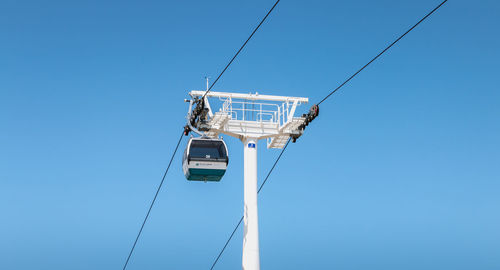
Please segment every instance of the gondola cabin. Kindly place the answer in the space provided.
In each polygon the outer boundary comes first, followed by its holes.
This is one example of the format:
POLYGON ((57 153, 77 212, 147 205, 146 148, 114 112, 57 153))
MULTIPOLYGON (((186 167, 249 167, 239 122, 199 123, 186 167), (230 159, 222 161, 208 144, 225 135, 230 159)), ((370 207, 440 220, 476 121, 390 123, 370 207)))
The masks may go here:
POLYGON ((187 180, 198 181, 220 181, 226 171, 228 163, 228 157, 226 143, 221 139, 199 138, 191 138, 188 142, 186 149, 183 156, 183 171, 187 180))

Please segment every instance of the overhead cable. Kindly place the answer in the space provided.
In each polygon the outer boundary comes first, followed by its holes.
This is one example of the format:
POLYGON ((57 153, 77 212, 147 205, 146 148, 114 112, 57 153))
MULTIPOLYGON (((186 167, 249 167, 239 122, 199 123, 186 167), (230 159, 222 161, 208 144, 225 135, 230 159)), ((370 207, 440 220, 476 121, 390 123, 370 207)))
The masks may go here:
MULTIPOLYGON (((125 270, 132 255, 136 245, 151 211, 160 190, 162 186, 168 171, 182 139, 183 135, 185 135, 185 131, 183 131, 181 136, 172 155, 170 162, 157 189, 157 190, 148 210, 140 229, 123 267, 123 270, 125 270)), ((267 13, 243 44, 225 67, 221 72, 216 79, 205 93, 201 99, 202 100, 218 81, 228 68, 233 62, 257 31, 264 22, 268 17, 280 1, 281 0, 277 0, 270 10, 267 13)))
POLYGON ((202 100, 218 81, 239 54, 250 40, 260 27, 265 21, 280 1, 281 0, 277 0, 271 8, 257 26, 243 44, 221 72, 216 79, 210 86, 203 96, 202 100))
POLYGON ((400 36, 388 46, 384 49, 367 63, 336 88, 332 91, 320 101, 320 102, 316 104, 319 105, 327 99, 338 90, 341 88, 362 71, 368 66, 382 55, 387 51, 394 45, 410 32, 437 10, 445 3, 449 0, 445 0, 442 2, 431 11, 428 13, 421 19, 415 24, 400 36))
POLYGON ((174 151, 171 157, 168 165, 167 168, 164 173, 161 181, 158 187, 151 203, 138 233, 130 251, 123 267, 123 270, 125 270, 127 266, 133 252, 135 248, 139 238, 142 232, 146 222, 150 214, 154 204, 160 191, 165 179, 177 151, 183 137, 184 133, 181 133, 181 136, 180 136, 174 151))
MULTIPOLYGON (((318 105, 322 103, 351 80, 356 76, 369 65, 377 59, 394 45, 406 35, 410 32, 426 19, 437 10, 445 3, 449 0, 445 0, 441 2, 441 3, 428 13, 414 25, 405 32, 400 36, 393 42, 373 58, 366 64, 331 92, 315 105, 318 105)), ((240 225, 243 219, 243 216, 238 223, 230 236, 223 247, 210 269, 212 270, 215 266, 227 246, 232 238, 235 232, 240 225)), ((280 159, 290 140, 289 140, 276 160, 273 166, 269 172, 263 183, 259 189, 259 193, 260 191, 267 180, 270 174, 280 159)))

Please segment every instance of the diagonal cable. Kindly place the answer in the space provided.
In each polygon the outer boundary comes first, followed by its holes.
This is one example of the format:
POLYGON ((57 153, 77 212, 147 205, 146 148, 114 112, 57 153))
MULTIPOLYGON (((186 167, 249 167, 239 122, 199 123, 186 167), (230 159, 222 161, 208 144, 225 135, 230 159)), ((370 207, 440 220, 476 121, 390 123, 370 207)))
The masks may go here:
MULTIPOLYGON (((147 220, 154 204, 167 174, 181 141, 184 134, 184 132, 179 139, 175 149, 168 166, 159 185, 155 195, 151 203, 143 222, 128 256, 122 270, 125 270, 127 266, 133 252, 140 236, 147 220)), ((233 62, 257 31, 260 27, 265 21, 280 1, 281 0, 277 0, 258 25, 247 39, 232 58, 215 80, 210 87, 205 93, 202 98, 203 99, 206 95, 218 81, 233 62)))
POLYGON ((133 252, 135 248, 139 238, 142 232, 146 222, 149 216, 155 202, 163 184, 170 167, 177 151, 180 144, 184 135, 182 132, 180 137, 170 160, 166 170, 165 171, 161 181, 157 189, 153 199, 150 205, 139 231, 137 235, 133 245, 130 251, 123 267, 123 270, 125 270, 127 266, 133 252))
MULTIPOLYGON (((406 35, 410 32, 426 19, 444 4, 448 1, 445 0, 436 7, 410 28, 376 56, 372 59, 360 69, 326 96, 316 105, 318 105, 327 99, 338 90, 341 88, 356 76, 369 65, 377 59, 394 45, 406 35)), ((214 262, 210 269, 211 270, 213 269, 219 260, 219 259, 237 230, 243 220, 242 216, 239 221, 214 262)), ((258 191, 259 192, 268 179, 272 171, 280 159, 288 144, 290 141, 289 139, 285 146, 272 167, 258 191)))
POLYGON ((211 85, 207 91, 205 93, 202 98, 203 99, 212 88, 218 81, 228 68, 243 49, 257 31, 274 9, 280 1, 281 0, 277 0, 275 3, 260 22, 256 28, 255 28, 251 34, 239 49, 229 62, 211 85))
POLYGON ((382 55, 387 51, 394 45, 410 32, 437 10, 445 3, 448 1, 446 0, 442 2, 431 11, 428 13, 420 20, 403 34, 400 36, 388 46, 373 58, 366 64, 356 72, 352 75, 345 81, 336 88, 320 101, 317 105, 321 104, 321 103, 327 99, 334 93, 341 88, 362 71, 368 66, 382 55))

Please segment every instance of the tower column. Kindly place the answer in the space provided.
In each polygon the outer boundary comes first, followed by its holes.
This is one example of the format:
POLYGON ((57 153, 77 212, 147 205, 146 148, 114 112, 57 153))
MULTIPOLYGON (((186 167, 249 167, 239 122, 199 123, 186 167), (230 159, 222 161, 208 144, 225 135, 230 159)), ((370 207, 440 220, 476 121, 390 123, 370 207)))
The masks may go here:
POLYGON ((260 270, 259 240, 258 223, 257 191, 257 140, 252 138, 247 138, 243 140, 244 144, 244 231, 243 244, 242 267, 243 270, 260 270))

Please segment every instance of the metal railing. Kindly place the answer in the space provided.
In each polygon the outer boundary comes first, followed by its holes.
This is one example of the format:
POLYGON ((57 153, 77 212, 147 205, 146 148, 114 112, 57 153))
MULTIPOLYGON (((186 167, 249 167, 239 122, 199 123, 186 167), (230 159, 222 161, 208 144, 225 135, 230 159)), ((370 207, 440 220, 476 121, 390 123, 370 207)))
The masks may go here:
POLYGON ((230 114, 232 120, 245 121, 252 121, 274 123, 282 126, 290 120, 290 111, 292 106, 292 102, 282 102, 281 104, 256 102, 250 101, 236 101, 231 98, 219 98, 219 100, 223 102, 220 111, 230 114))

